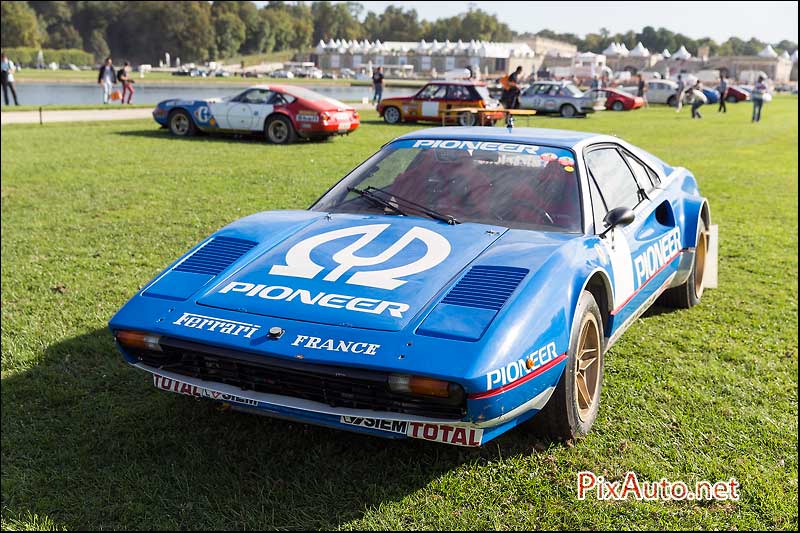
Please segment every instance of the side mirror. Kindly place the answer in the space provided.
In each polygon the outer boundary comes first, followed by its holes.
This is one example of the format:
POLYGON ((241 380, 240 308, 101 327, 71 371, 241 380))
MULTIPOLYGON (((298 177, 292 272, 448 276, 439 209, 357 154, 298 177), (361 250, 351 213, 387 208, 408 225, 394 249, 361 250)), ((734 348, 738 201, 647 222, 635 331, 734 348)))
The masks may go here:
POLYGON ((617 226, 624 226, 628 225, 634 221, 635 217, 634 211, 627 207, 617 207, 607 213, 603 220, 607 227, 600 235, 602 237, 612 229, 617 226))

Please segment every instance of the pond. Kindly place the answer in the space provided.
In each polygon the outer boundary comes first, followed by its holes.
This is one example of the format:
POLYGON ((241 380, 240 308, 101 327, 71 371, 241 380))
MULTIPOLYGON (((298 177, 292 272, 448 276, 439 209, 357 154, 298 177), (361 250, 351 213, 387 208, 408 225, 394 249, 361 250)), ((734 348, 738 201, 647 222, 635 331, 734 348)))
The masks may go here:
MULTIPOLYGON (((83 84, 17 83, 16 88, 20 105, 86 105, 102 103, 102 90, 100 85, 88 83, 83 84)), ((170 98, 197 99, 234 95, 244 90, 248 86, 242 85, 198 84, 185 85, 155 84, 136 84, 133 104, 154 104, 170 98)), ((364 97, 371 98, 373 89, 369 86, 303 85, 302 86, 338 100, 351 101, 359 101, 364 97)), ((385 87, 384 98, 395 96, 406 96, 416 93, 417 88, 385 87)))

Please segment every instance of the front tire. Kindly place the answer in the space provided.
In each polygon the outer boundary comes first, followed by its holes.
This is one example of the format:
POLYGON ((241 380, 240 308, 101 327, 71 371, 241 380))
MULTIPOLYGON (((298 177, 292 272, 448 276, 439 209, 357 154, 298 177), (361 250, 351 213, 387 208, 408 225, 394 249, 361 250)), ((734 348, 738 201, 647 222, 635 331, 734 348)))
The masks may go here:
POLYGON ((613 111, 623 111, 624 109, 624 103, 618 100, 613 103, 611 107, 613 111))
POLYGON ((567 118, 571 118, 576 117, 577 111, 573 105, 566 104, 561 107, 560 112, 561 117, 567 118))
POLYGON ((738 99, 734 95, 730 95, 726 97, 726 101, 729 103, 737 103, 738 99))
POLYGON ((659 299, 659 304, 667 307, 687 309, 697 305, 701 300, 704 289, 704 277, 708 247, 709 235, 705 221, 700 219, 698 226, 698 230, 695 251, 695 258, 690 274, 685 283, 677 287, 666 290, 659 299))
POLYGON ((566 366, 555 390, 546 405, 533 420, 534 426, 551 438, 564 441, 588 434, 598 414, 602 387, 605 341, 600 310, 592 294, 584 290, 578 302, 571 332, 566 366))
POLYGON ((393 106, 388 106, 384 111, 383 115, 384 121, 388 124, 397 124, 401 122, 402 118, 401 112, 398 108, 393 106))
POLYGON ((675 96, 673 95, 667 99, 667 105, 671 107, 677 107, 677 100, 675 96))
POLYGON ((282 115, 278 115, 269 119, 265 125, 265 131, 267 140, 271 143, 276 144, 288 144, 295 141, 297 136, 293 126, 290 120, 282 115))
POLYGON ((171 133, 176 136, 181 137, 189 137, 194 135, 197 130, 196 126, 189 113, 182 109, 178 109, 171 112, 168 119, 168 126, 171 133))

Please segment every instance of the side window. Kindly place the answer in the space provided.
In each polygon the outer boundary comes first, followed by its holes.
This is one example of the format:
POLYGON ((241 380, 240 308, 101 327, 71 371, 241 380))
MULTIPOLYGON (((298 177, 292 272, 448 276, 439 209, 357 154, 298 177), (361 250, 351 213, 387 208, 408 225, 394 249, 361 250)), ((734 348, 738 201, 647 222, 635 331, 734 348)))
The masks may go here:
POLYGON ((636 159, 627 153, 625 153, 625 157, 629 165, 633 171, 636 179, 640 187, 647 191, 651 190, 656 184, 651 177, 644 165, 636 159))
POLYGON ((418 94, 418 98, 425 99, 444 98, 446 93, 447 86, 443 85, 429 85, 424 88, 418 94))
POLYGON ((609 147, 593 150, 586 155, 586 164, 591 176, 596 182, 596 184, 608 210, 620 207, 628 207, 632 209, 639 203, 638 188, 634 177, 619 152, 614 148, 609 147))
POLYGON ((603 219, 608 211, 609 210, 601 193, 600 192, 594 179, 591 176, 588 178, 595 230, 596 233, 600 233, 604 228, 603 219))
POLYGON ((471 100, 471 95, 468 87, 459 85, 453 85, 448 87, 447 96, 447 100, 471 100))
POLYGON ((271 105, 284 105, 289 103, 288 99, 283 94, 275 92, 270 98, 267 103, 271 105))
POLYGON ((269 98, 272 94, 272 92, 268 90, 262 89, 252 89, 242 94, 238 101, 245 103, 256 104, 266 104, 269 98))

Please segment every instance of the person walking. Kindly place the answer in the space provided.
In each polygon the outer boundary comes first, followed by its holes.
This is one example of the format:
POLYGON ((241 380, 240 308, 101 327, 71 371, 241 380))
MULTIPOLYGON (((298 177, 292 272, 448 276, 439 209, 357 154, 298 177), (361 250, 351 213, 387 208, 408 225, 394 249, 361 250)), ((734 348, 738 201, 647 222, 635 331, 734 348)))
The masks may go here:
POLYGON ((130 104, 134 93, 134 89, 133 84, 136 82, 130 76, 131 67, 129 62, 125 61, 123 67, 118 71, 117 76, 118 81, 122 84, 122 91, 121 104, 125 104, 126 92, 127 94, 127 103, 130 104))
POLYGON ((647 89, 646 83, 641 75, 639 75, 639 81, 637 89, 637 95, 643 99, 644 105, 645 107, 649 107, 646 95, 647 89))
POLYGON ((519 96, 521 92, 519 86, 521 79, 523 70, 522 66, 518 66, 515 70, 505 78, 503 98, 503 102, 506 108, 511 109, 515 109, 519 108, 519 96))
POLYGON ((373 89, 374 91, 372 100, 373 104, 377 104, 381 102, 382 98, 382 94, 384 85, 384 80, 383 67, 379 65, 372 76, 373 89))
POLYGON ((753 113, 751 122, 759 122, 761 117, 762 110, 765 100, 771 99, 771 95, 769 94, 767 85, 766 85, 764 76, 759 76, 752 93, 751 98, 753 102, 753 113))
POLYGON ((718 112, 727 113, 726 99, 728 88, 727 81, 724 74, 720 72, 720 80, 717 89, 719 93, 719 101, 718 112))
POLYGON ((686 87, 681 74, 679 74, 677 80, 677 91, 675 96, 676 100, 676 113, 679 113, 681 111, 683 104, 683 100, 684 94, 686 87))
POLYGON ((1 67, 2 71, 0 81, 2 83, 2 87, 5 103, 6 106, 10 105, 8 91, 10 88, 15 105, 19 106, 14 81, 14 74, 16 67, 14 63, 9 59, 5 53, 2 53, 1 67))
POLYGON ((103 92, 103 103, 107 104, 112 91, 113 87, 117 80, 113 65, 112 59, 109 55, 106 59, 103 65, 99 68, 98 84, 102 86, 103 92))
POLYGON ((695 84, 689 91, 691 98, 691 105, 692 119, 698 118, 698 119, 702 118, 699 108, 703 105, 707 103, 707 97, 703 94, 701 85, 698 79, 695 84))

